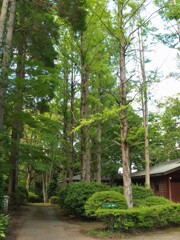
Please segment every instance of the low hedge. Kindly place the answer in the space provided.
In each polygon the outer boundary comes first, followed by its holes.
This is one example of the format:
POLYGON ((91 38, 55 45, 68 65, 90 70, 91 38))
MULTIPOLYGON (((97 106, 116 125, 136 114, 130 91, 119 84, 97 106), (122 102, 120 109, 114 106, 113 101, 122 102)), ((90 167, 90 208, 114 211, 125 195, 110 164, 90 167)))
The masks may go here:
POLYGON ((126 231, 142 230, 149 229, 160 228, 170 226, 180 225, 180 204, 168 204, 164 205, 161 205, 149 207, 137 208, 125 210, 107 209, 98 209, 96 212, 96 216, 102 220, 105 224, 106 228, 113 230, 126 231))
POLYGON ((7 229, 9 223, 9 219, 7 215, 1 214, 0 215, 0 239, 5 238, 7 229))
MULTIPOLYGON (((100 208, 103 208, 103 204, 108 204, 109 204, 109 208, 123 209, 127 209, 127 203, 124 196, 121 194, 117 192, 113 191, 104 191, 100 192, 97 192, 92 195, 87 201, 85 205, 85 208, 86 216, 90 216, 91 217, 95 216, 95 212, 100 208)), ((108 205, 107 206, 108 209, 108 205)))
POLYGON ((66 188, 61 190, 59 193, 60 206, 69 212, 70 214, 75 215, 80 217, 84 217, 85 215, 85 210, 84 206, 87 200, 92 194, 96 192, 109 190, 109 188, 107 185, 93 182, 81 182, 77 183, 72 183, 68 184, 66 188))

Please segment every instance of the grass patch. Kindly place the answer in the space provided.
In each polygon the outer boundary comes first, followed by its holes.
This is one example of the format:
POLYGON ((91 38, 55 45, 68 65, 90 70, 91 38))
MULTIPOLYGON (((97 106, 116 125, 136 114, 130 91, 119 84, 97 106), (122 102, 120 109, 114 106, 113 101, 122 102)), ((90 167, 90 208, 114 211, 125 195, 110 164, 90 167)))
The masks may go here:
POLYGON ((104 229, 105 228, 101 228, 97 229, 93 229, 87 230, 84 232, 89 236, 94 238, 105 239, 109 238, 114 239, 120 239, 128 235, 129 236, 128 234, 120 233, 121 232, 116 232, 104 229))

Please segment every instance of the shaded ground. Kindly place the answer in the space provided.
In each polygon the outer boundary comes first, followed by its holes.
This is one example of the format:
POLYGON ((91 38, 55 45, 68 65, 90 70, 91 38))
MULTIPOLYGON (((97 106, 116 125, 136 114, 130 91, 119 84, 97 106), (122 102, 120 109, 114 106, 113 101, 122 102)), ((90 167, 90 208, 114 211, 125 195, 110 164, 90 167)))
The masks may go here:
MULTIPOLYGON (((70 216, 65 215, 64 212, 57 207, 47 206, 25 206, 18 211, 12 214, 12 222, 9 228, 7 240, 92 240, 97 238, 90 237, 85 234, 86 231, 89 230, 102 227, 100 223, 93 222, 89 222, 81 221, 70 216)), ((143 233, 144 234, 129 236, 112 236, 108 238, 103 238, 107 240, 111 239, 116 240, 124 239, 143 240, 180 240, 180 228, 176 228, 172 229, 168 229, 159 231, 143 233)))

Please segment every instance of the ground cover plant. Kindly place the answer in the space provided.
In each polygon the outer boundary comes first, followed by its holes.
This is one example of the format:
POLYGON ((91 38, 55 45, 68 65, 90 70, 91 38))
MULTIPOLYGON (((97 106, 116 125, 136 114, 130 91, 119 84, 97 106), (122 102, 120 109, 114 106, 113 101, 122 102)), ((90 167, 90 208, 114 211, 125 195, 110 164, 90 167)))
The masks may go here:
POLYGON ((5 238, 6 234, 7 227, 9 223, 9 220, 7 215, 1 214, 0 215, 0 239, 5 238))

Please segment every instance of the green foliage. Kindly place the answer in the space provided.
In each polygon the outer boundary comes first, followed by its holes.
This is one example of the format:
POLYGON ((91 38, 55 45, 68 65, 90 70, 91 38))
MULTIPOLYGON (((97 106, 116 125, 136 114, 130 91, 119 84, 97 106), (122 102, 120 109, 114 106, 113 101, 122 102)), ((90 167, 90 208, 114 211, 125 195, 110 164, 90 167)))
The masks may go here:
POLYGON ((86 25, 85 21, 87 12, 86 12, 85 8, 86 0, 60 0, 58 4, 58 9, 60 17, 61 17, 66 21, 70 23, 74 31, 83 31, 86 29, 86 25))
POLYGON ((3 177, 1 173, 0 174, 0 213, 3 209, 3 177))
POLYGON ((140 230, 156 228, 179 225, 180 223, 180 204, 167 204, 165 205, 161 205, 149 207, 139 208, 130 209, 126 210, 118 210, 110 209, 112 210, 104 209, 100 209, 96 211, 96 216, 102 220, 105 224, 108 229, 124 231, 129 231, 140 230))
POLYGON ((154 195, 151 189, 146 188, 142 186, 136 185, 132 185, 132 189, 133 199, 143 199, 154 195))
POLYGON ((3 238, 5 238, 7 229, 9 222, 9 217, 7 215, 1 214, 0 215, 0 239, 3 238))
POLYGON ((13 209, 17 209, 17 208, 25 203, 25 200, 27 200, 27 195, 26 191, 21 192, 21 190, 19 190, 15 192, 10 194, 9 205, 10 209, 15 210, 13 209))
POLYGON ((51 196, 49 200, 51 204, 58 204, 59 202, 59 198, 56 196, 51 196))
POLYGON ((127 204, 124 196, 121 194, 117 192, 113 191, 103 191, 101 192, 97 192, 92 195, 87 201, 85 205, 85 209, 86 215, 91 217, 95 216, 95 212, 100 208, 103 208, 103 204, 106 203, 113 203, 115 204, 115 208, 120 209, 125 209, 127 208, 127 204))
POLYGON ((28 192, 25 187, 21 186, 19 186, 18 189, 19 192, 23 193, 24 197, 24 199, 26 199, 27 201, 28 197, 28 192))
POLYGON ((56 196, 57 194, 57 181, 53 180, 54 181, 50 181, 48 184, 48 188, 47 190, 48 196, 49 198, 53 196, 56 196))
POLYGON ((145 198, 143 202, 144 205, 147 206, 164 205, 171 204, 173 203, 169 200, 163 197, 155 196, 151 196, 146 198, 145 198))
POLYGON ((38 203, 42 202, 40 197, 36 194, 32 192, 28 192, 28 202, 33 203, 38 203))
POLYGON ((74 215, 81 216, 85 216, 85 210, 84 206, 88 198, 94 194, 95 192, 104 191, 108 190, 109 188, 107 185, 93 182, 80 182, 78 183, 72 183, 68 184, 66 188, 61 191, 60 190, 59 197, 61 206, 65 209, 70 213, 74 215))
MULTIPOLYGON (((154 195, 151 189, 149 189, 139 185, 136 185, 132 184, 132 188, 133 200, 139 200, 144 199, 146 198, 154 195)), ((122 194, 124 193, 124 191, 123 186, 117 186, 119 187, 115 187, 111 188, 112 190, 117 191, 122 194)))

